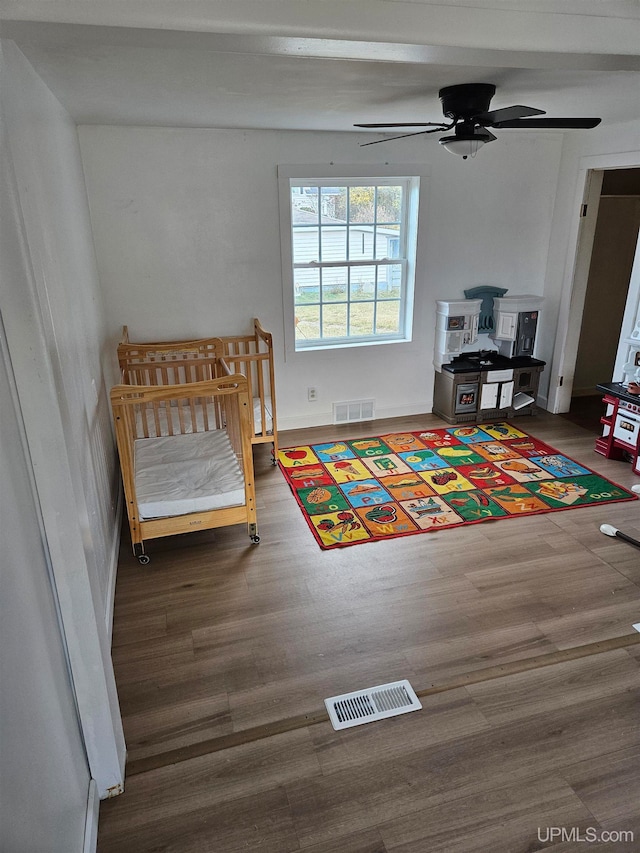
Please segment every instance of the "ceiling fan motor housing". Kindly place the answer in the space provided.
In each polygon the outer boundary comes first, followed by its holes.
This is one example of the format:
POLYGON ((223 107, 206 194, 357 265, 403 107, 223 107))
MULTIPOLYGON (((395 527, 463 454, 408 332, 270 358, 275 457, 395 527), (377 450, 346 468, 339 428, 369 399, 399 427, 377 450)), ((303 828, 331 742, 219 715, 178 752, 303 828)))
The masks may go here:
POLYGON ((489 110, 490 102, 496 91, 495 84, 461 84, 443 88, 439 92, 439 97, 441 101, 444 115, 454 120, 465 119, 470 119, 489 110))

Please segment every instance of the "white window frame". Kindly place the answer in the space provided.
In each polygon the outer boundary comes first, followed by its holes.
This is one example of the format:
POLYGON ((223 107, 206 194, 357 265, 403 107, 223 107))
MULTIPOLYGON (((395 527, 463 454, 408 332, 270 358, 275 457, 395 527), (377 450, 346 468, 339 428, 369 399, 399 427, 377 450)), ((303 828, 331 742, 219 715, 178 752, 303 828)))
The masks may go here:
POLYGON ((412 340, 414 294, 415 289, 418 228, 418 220, 423 206, 429 169, 417 164, 362 164, 350 165, 323 164, 306 166, 294 165, 278 166, 284 322, 286 355, 310 351, 389 344, 408 343, 412 340), (404 269, 403 290, 401 297, 401 330, 399 335, 374 335, 366 337, 352 338, 345 337, 315 341, 305 345, 296 340, 295 331, 294 269, 292 247, 291 186, 301 182, 332 186, 389 184, 395 181, 406 182, 407 188, 404 201, 404 239, 406 243, 403 264, 404 269))

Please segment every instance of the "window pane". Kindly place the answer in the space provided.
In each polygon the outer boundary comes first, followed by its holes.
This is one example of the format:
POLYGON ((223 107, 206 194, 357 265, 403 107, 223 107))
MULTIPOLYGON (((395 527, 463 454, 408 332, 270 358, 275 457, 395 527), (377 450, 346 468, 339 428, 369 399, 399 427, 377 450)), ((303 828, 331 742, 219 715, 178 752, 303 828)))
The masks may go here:
POLYGON ((379 186, 377 189, 377 214, 376 219, 378 223, 398 223, 401 221, 403 186, 379 186))
POLYGON ((373 254, 374 234, 372 226, 351 226, 349 229, 349 260, 355 261, 366 260, 373 260, 373 254))
POLYGON ((318 187, 305 186, 297 186, 291 188, 291 199, 292 221, 292 225, 303 224, 314 224, 318 222, 318 187))
POLYGON ((349 188, 349 223, 373 223, 375 211, 375 188, 372 186, 358 186, 349 188))
POLYGON ((396 299, 400 297, 401 289, 402 266, 399 264, 381 265, 378 269, 378 289, 377 293, 378 299, 396 299))
POLYGON ((338 283, 323 284, 322 299, 323 302, 347 302, 348 291, 346 282, 338 283))
POLYGON ((296 305, 302 304, 315 303, 319 302, 320 296, 320 269, 294 269, 294 296, 296 305))
POLYGON ((347 333, 347 305, 343 303, 341 304, 329 304, 323 306, 323 338, 346 337, 347 333))
POLYGON ((316 227, 294 227, 292 230, 292 241, 293 263, 306 263, 312 261, 318 261, 320 256, 319 243, 319 229, 316 227))
POLYGON ((307 306, 296 306, 295 311, 295 336, 296 340, 318 339, 320 336, 320 305, 309 305, 307 306))
POLYGON ((394 226, 376 227, 376 236, 375 255, 376 259, 382 259, 398 257, 399 251, 399 235, 397 231, 393 230, 394 226))
POLYGON ((327 267, 322 270, 322 288, 323 300, 335 301, 339 298, 337 294, 342 293, 342 300, 347 297, 348 267, 327 267))
POLYGON ((376 334, 400 333, 400 300, 386 300, 377 302, 376 321, 376 334))
POLYGON ((331 223, 337 220, 344 222, 346 219, 346 209, 347 187, 320 187, 320 194, 321 218, 322 223, 331 223))
POLYGON ((321 240, 322 262, 343 261, 347 259, 346 236, 346 227, 333 227, 323 226, 321 233, 321 240))
POLYGON ((350 309, 350 334, 358 336, 369 336, 373 334, 374 330, 374 302, 353 303, 350 309))
POLYGON ((375 298, 376 266, 359 266, 351 268, 350 273, 351 291, 351 301, 371 300, 375 298))

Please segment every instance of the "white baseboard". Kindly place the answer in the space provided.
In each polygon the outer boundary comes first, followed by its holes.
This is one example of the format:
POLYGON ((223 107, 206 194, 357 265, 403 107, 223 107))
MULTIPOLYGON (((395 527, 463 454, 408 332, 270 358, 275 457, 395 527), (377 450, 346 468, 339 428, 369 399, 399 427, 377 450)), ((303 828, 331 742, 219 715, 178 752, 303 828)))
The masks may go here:
POLYGON ((111 644, 115 596, 115 591, 121 534, 122 522, 123 500, 123 490, 119 488, 115 515, 111 549, 109 561, 109 578, 107 588, 107 599, 105 603, 105 618, 109 647, 111 644))
POLYGON ((99 812, 99 799, 96 780, 90 779, 87 803, 83 849, 83 853, 95 853, 97 847, 97 843, 99 812))

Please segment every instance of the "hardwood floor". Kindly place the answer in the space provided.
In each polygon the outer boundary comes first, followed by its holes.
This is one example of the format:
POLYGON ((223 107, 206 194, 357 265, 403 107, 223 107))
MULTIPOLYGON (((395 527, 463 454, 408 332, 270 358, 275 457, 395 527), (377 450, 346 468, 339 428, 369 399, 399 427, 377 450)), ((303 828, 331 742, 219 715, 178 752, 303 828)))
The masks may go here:
MULTIPOLYGON (((626 853, 640 848, 640 635, 631 626, 640 620, 640 552, 598 530, 605 521, 640 539, 640 504, 636 501, 481 524, 327 551, 318 548, 280 472, 270 465, 267 446, 255 452, 260 545, 251 545, 244 526, 150 542, 151 564, 139 566, 124 536, 116 593, 113 656, 128 749, 126 793, 101 804, 98 853, 231 853, 254 850, 269 853, 527 853, 538 850, 626 853), (407 677, 421 697, 424 710, 339 732, 332 729, 322 703, 325 697, 407 677), (635 839, 607 843, 603 831, 635 833, 635 839)), ((626 487, 639 481, 627 463, 607 460, 593 452, 594 433, 565 419, 544 413, 517 421, 525 430, 626 487)), ((439 418, 428 416, 283 433, 280 446, 442 426, 439 418)))
POLYGON ((601 435, 602 427, 600 419, 602 416, 605 408, 602 402, 602 393, 596 391, 593 395, 571 397, 570 411, 560 416, 581 427, 590 431, 597 435, 601 435))

